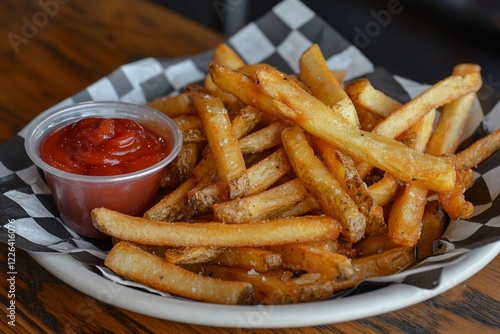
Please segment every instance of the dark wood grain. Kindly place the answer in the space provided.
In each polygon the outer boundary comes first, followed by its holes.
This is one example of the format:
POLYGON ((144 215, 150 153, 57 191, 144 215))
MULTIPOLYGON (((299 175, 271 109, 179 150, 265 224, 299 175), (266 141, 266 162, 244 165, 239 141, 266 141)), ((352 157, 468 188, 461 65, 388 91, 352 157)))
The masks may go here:
MULTIPOLYGON (((224 36, 187 20, 168 10, 145 1, 133 0, 99 0, 45 1, 58 4, 57 13, 47 18, 25 42, 15 46, 7 36, 11 33, 23 36, 23 25, 37 17, 41 18, 43 9, 37 1, 3 0, 0 4, 0 108, 0 142, 5 141, 22 128, 34 117, 42 111, 78 92, 121 65, 143 57, 174 57, 193 54, 207 50, 224 40, 224 36)), ((257 333, 261 334, 282 333, 293 334, 308 333, 493 333, 500 329, 498 305, 500 298, 500 261, 498 257, 476 275, 439 296, 405 309, 361 320, 325 326, 285 329, 254 329, 216 328, 165 321, 121 309, 98 301, 74 289, 50 274, 21 249, 16 249, 16 327, 8 326, 7 307, 2 306, 0 332, 11 333, 217 333, 257 333)), ((10 302, 7 270, 5 264, 0 271, 0 299, 5 306, 10 302)), ((0 262, 6 264, 8 251, 5 244, 0 245, 0 262)))

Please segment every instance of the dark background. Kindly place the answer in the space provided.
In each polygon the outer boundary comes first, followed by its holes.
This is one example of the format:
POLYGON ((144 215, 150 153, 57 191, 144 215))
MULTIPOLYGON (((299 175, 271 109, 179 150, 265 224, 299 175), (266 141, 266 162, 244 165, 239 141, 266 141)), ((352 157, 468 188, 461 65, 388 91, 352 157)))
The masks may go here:
MULTIPOLYGON (((393 73, 419 82, 433 83, 449 75, 456 64, 466 62, 481 64, 483 81, 496 91, 500 91, 500 1, 496 0, 383 0, 303 0, 303 2, 358 48, 377 66, 382 66, 393 73), (378 23, 379 31, 372 36, 359 36, 378 23), (398 9, 397 13, 391 14, 391 6, 398 9)), ((247 23, 260 17, 281 1, 275 0, 153 0, 178 12, 229 36, 247 23)))

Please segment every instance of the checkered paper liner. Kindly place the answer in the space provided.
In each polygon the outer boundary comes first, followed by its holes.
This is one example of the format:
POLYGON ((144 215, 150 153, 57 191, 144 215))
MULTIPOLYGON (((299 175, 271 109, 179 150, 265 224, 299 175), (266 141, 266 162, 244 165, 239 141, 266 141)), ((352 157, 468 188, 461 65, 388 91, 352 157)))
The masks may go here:
MULTIPOLYGON (((249 24, 230 38, 227 43, 248 63, 268 63, 288 73, 298 73, 298 60, 303 51, 313 43, 318 43, 331 69, 347 69, 346 81, 362 76, 367 77, 373 85, 395 99, 403 103, 416 96, 429 87, 391 74, 381 68, 376 67, 354 46, 349 43, 304 4, 295 0, 288 0, 282 2, 260 19, 249 24)), ((15 246, 29 251, 70 254, 79 261, 97 267, 105 277, 127 285, 136 285, 121 279, 103 267, 103 260, 110 244, 80 237, 62 224, 43 174, 28 157, 24 149, 25 128, 0 148, 0 217, 2 224, 0 231, 0 241, 7 243, 15 230, 15 246)), ((457 262, 470 250, 499 240, 500 211, 498 194, 500 189, 500 151, 475 169, 475 182, 473 187, 467 191, 466 196, 475 206, 474 215, 470 220, 452 221, 441 239, 436 242, 436 254, 410 269, 398 274, 367 281, 358 291, 363 291, 374 284, 378 286, 399 282, 426 288, 432 288, 439 284, 440 271, 446 266, 457 262)), ((57 104, 53 109, 76 103, 93 100, 114 100, 141 104, 159 96, 176 94, 190 83, 200 83, 204 80, 213 50, 187 58, 169 59, 146 58, 124 65, 79 93, 57 104)), ((484 86, 479 93, 463 136, 464 146, 500 127, 500 111, 499 96, 484 86)))

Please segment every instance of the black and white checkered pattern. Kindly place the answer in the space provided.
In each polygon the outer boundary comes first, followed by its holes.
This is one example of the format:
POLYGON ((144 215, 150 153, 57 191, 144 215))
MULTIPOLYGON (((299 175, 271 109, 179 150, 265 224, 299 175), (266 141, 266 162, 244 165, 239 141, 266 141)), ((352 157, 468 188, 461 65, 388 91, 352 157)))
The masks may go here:
MULTIPOLYGON (((348 42, 301 2, 294 0, 288 0, 282 2, 261 19, 248 25, 229 39, 228 43, 248 63, 267 62, 286 72, 298 73, 298 60, 303 51, 313 43, 318 43, 331 69, 345 69, 349 72, 346 81, 361 76, 367 76, 375 87, 382 90, 400 102, 406 102, 428 87, 391 74, 381 68, 377 68, 355 47, 348 42)), ((15 226, 17 247, 32 251, 69 253, 82 262, 93 264, 101 264, 109 245, 81 238, 62 224, 43 176, 27 156, 24 149, 24 130, 0 147, 0 217, 2 224, 0 231, 0 241, 7 242, 9 227, 15 226)), ((79 93, 58 104, 54 108, 90 100, 115 100, 137 103, 144 103, 156 97, 180 92, 187 83, 203 82, 213 50, 196 56, 176 59, 165 59, 147 58, 123 66, 79 93)), ((456 221, 451 223, 440 244, 446 252, 458 249, 468 249, 498 241, 500 234, 499 224, 500 210, 497 204, 500 187, 500 153, 497 153, 477 168, 475 185, 467 192, 467 196, 475 205, 474 217, 468 221, 456 221)), ((464 145, 498 128, 500 124, 500 98, 485 87, 478 93, 479 100, 474 106, 464 137, 464 145)), ((439 276, 439 259, 433 257, 429 277, 439 276)), ((414 279, 414 271, 410 271, 406 282, 425 282, 423 278, 414 279)), ((442 266, 451 262, 443 255, 442 266)))

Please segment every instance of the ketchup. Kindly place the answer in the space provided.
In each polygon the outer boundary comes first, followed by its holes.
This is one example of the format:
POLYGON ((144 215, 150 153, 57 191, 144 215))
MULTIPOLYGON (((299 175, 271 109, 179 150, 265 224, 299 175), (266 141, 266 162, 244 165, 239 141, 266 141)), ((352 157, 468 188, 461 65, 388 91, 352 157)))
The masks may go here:
POLYGON ((55 130, 46 137, 40 147, 40 155, 43 160, 54 167, 67 172, 84 175, 103 176, 118 175, 130 173, 144 169, 157 163, 166 157, 172 149, 171 144, 148 128, 132 120, 116 118, 109 118, 89 117, 55 130))

